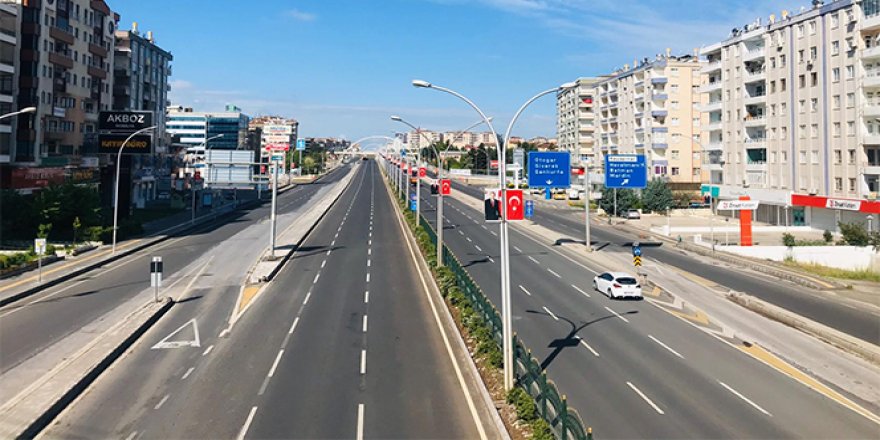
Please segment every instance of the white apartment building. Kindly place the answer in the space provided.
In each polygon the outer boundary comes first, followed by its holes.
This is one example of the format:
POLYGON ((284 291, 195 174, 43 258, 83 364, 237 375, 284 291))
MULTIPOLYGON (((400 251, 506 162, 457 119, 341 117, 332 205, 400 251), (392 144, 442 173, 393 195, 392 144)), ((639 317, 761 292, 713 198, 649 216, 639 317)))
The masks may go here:
POLYGON ((557 130, 558 148, 572 153, 572 164, 587 162, 591 164, 595 163, 595 149, 596 113, 594 109, 594 86, 598 78, 580 78, 576 80, 577 87, 565 89, 557 93, 557 130))
POLYGON ((470 132, 445 132, 443 135, 443 140, 450 143, 451 146, 455 148, 462 149, 479 145, 479 141, 480 137, 478 133, 470 132))
POLYGON ((407 138, 408 148, 414 149, 417 148, 426 148, 435 143, 443 141, 443 133, 427 130, 419 130, 419 132, 413 131, 407 133, 407 138))
POLYGON ((660 178, 668 179, 674 190, 697 190, 702 179, 701 152, 699 139, 700 112, 699 108, 700 96, 696 90, 699 86, 701 64, 697 56, 671 56, 668 48, 666 54, 635 62, 597 81, 595 88, 597 119, 596 139, 603 156, 607 154, 644 154, 648 163, 649 179, 660 178))
POLYGON ((880 172, 880 71, 880 0, 839 0, 826 3, 815 1, 796 15, 783 10, 779 17, 771 15, 765 24, 759 20, 733 32, 728 39, 701 49, 707 61, 703 70, 705 80, 701 90, 707 97, 703 138, 707 151, 703 161, 710 174, 706 191, 721 199, 735 199, 745 196, 762 203, 756 213, 756 220, 774 224, 809 225, 818 229, 837 230, 837 222, 866 221, 866 214, 880 214, 880 202, 876 202, 880 172))

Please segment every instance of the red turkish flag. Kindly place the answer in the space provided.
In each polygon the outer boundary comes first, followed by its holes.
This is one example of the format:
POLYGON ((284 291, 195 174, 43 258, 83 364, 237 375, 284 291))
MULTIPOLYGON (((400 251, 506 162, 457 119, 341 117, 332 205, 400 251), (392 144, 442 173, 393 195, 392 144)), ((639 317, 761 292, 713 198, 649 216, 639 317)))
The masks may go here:
POLYGON ((418 173, 420 178, 422 178, 426 177, 426 168, 424 167, 419 167, 418 173))
POLYGON ((451 193, 451 180, 449 179, 441 179, 440 183, 441 195, 450 195, 451 193))
POLYGON ((505 205, 506 219, 511 221, 522 220, 524 219, 524 205, 523 190, 505 190, 505 205))

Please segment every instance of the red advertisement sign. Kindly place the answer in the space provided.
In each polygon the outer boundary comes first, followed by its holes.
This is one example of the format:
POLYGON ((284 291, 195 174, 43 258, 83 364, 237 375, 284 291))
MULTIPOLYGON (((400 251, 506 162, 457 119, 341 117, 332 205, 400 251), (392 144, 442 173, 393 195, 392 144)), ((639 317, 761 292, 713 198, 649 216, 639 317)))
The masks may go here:
POLYGON ((440 184, 441 195, 450 195, 451 193, 451 180, 449 179, 441 179, 440 184))
POLYGON ((523 191, 517 189, 505 190, 505 201, 506 219, 510 221, 523 220, 524 218, 524 204, 523 191))

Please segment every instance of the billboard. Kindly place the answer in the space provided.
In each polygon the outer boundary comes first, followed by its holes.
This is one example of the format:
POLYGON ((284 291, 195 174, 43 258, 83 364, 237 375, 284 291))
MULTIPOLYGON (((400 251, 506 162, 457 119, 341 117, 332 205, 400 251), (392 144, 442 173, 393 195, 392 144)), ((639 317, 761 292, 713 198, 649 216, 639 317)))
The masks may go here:
MULTIPOLYGON (((98 137, 98 153, 103 154, 118 154, 120 147, 131 134, 101 133, 98 137)), ((139 154, 152 154, 152 136, 148 134, 140 134, 131 138, 125 146, 122 153, 128 155, 139 154)))
POLYGON ((130 133, 153 126, 153 112, 149 111, 101 111, 99 114, 98 127, 99 131, 124 132, 130 133))

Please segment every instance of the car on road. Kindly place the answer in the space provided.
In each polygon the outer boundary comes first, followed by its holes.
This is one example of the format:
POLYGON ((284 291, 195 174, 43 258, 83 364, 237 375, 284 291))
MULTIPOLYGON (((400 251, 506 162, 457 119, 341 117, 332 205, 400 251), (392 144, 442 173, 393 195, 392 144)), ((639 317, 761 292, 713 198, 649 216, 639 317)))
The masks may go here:
POLYGON ((579 200, 580 198, 580 190, 576 188, 570 188, 568 191, 568 199, 571 200, 579 200))
POLYGON ((624 217, 627 219, 640 219, 641 217, 640 213, 638 210, 630 209, 625 212, 624 217))
POLYGON ((553 192, 552 198, 555 200, 566 200, 567 196, 565 189, 555 189, 553 192))
POLYGON ((595 277, 593 281, 593 289, 605 294, 612 299, 622 298, 641 299, 643 298, 640 284, 636 277, 630 274, 623 272, 605 272, 595 277))

